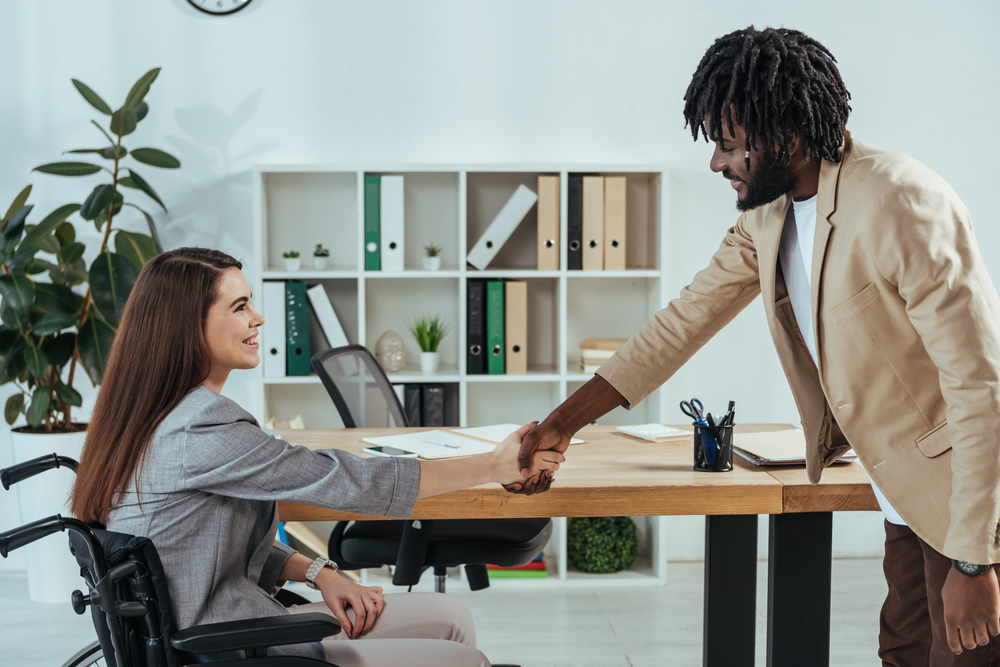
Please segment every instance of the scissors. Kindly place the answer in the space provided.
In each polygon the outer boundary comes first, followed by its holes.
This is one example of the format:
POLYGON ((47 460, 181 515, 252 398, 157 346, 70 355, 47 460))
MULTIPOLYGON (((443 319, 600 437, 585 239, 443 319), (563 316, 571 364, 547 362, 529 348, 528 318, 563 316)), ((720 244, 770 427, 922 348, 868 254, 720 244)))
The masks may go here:
POLYGON ((696 398, 693 398, 689 401, 680 401, 680 407, 682 412, 696 422, 703 419, 704 406, 700 400, 696 398))

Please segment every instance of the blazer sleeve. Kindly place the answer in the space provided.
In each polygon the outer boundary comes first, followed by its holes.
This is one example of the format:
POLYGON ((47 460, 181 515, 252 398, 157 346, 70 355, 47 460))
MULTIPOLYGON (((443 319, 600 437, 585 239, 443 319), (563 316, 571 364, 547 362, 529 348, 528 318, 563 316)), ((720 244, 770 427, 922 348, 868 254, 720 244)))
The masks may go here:
POLYGON ((667 380, 720 330, 740 313, 760 292, 758 264, 755 246, 743 215, 728 232, 708 267, 696 274, 692 283, 683 289, 678 297, 657 313, 623 346, 597 372, 623 395, 630 409, 659 387, 667 380))
POLYGON ((252 417, 227 398, 215 394, 199 405, 184 428, 180 487, 234 497, 270 501, 285 500, 361 514, 406 518, 411 513, 419 484, 419 464, 416 460, 396 457, 363 458, 336 449, 314 450, 290 444, 263 432, 252 417))
POLYGON ((885 189, 873 206, 868 225, 871 250, 881 275, 898 289, 910 320, 939 372, 939 381, 946 408, 951 445, 952 490, 949 503, 950 523, 944 544, 944 556, 984 564, 1000 562, 1000 388, 1000 299, 982 260, 968 211, 947 184, 934 187, 902 182, 885 189))
POLYGON ((274 595, 283 584, 285 582, 279 578, 282 570, 285 564, 290 557, 297 552, 295 549, 278 541, 274 541, 270 553, 262 568, 258 583, 258 586, 270 595, 274 595))

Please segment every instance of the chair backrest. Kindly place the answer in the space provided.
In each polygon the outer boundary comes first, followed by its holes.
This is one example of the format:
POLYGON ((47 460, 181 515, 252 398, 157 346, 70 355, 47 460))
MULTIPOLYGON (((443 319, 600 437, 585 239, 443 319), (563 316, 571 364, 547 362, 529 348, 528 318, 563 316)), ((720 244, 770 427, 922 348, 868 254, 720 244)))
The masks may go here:
POLYGON ((346 428, 408 427, 403 408, 384 371, 368 349, 360 345, 350 345, 320 352, 312 356, 311 363, 334 403, 346 428))
MULTIPOLYGON (((92 618, 107 667, 182 667, 182 659, 167 641, 177 630, 164 571, 153 543, 147 538, 91 528, 92 538, 80 532, 69 532, 70 549, 76 558, 89 591, 92 618), (93 549, 94 540, 100 545, 93 549)), ((74 606, 79 603, 74 595, 74 606)))

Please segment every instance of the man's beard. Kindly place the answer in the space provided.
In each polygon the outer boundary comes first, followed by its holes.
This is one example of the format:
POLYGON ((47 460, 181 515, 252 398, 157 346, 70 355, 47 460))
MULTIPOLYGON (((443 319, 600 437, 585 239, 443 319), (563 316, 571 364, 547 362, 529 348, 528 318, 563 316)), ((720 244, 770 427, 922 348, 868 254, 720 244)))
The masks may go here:
POLYGON ((736 206, 739 211, 743 212, 751 210, 770 203, 782 196, 787 194, 797 185, 798 176, 789 164, 785 164, 779 156, 764 154, 756 167, 750 174, 750 178, 746 185, 746 196, 742 199, 737 198, 736 206))

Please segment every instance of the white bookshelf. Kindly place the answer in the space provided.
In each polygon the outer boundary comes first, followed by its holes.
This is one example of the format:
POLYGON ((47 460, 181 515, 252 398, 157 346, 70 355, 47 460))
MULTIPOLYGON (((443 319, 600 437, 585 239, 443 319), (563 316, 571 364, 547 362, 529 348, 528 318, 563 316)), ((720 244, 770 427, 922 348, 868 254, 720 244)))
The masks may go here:
MULTIPOLYGON (((373 348, 386 329, 395 331, 406 341, 405 370, 388 375, 392 383, 443 382, 456 426, 540 420, 593 376, 578 373, 579 341, 592 336, 627 338, 667 302, 665 276, 668 182, 664 168, 648 165, 259 165, 253 169, 254 266, 247 267, 255 295, 263 295, 263 281, 299 280, 324 286, 350 342, 373 348), (528 282, 528 373, 524 375, 467 375, 466 370, 466 285, 469 278, 512 278, 528 282), (577 173, 626 176, 627 182, 626 271, 567 271, 567 219, 568 175, 577 173), (536 271, 537 218, 534 206, 484 272, 466 266, 466 254, 520 183, 537 192, 538 175, 560 175, 560 270, 536 271), (404 272, 364 271, 364 175, 404 175, 404 272), (451 323, 451 331, 442 342, 440 371, 429 376, 420 372, 419 349, 405 326, 414 315, 441 314, 451 323), (430 272, 422 269, 423 246, 432 243, 442 247, 442 269, 430 272), (317 271, 312 268, 312 249, 318 242, 331 250, 327 270, 317 271), (301 271, 285 272, 281 254, 289 249, 301 252, 301 271)), ((537 585, 541 582, 568 584, 605 580, 619 584, 662 584, 666 581, 663 519, 639 519, 647 534, 637 564, 627 572, 596 578, 569 570, 565 554, 565 519, 556 519, 556 530, 546 552, 551 574, 547 580, 497 580, 494 585, 537 585)), ((317 376, 265 378, 261 364, 255 374, 256 399, 255 414, 259 420, 300 414, 309 428, 338 428, 343 426, 317 376)), ((617 408, 598 422, 608 424, 657 422, 667 411, 659 391, 631 411, 617 408)), ((319 330, 312 325, 313 354, 321 349, 315 343, 319 330)), ((261 337, 263 350, 268 334, 265 324, 261 337)), ((258 311, 264 311, 260 296, 255 296, 258 311)))

